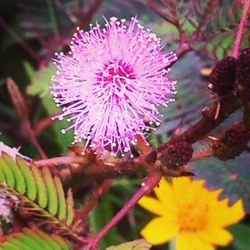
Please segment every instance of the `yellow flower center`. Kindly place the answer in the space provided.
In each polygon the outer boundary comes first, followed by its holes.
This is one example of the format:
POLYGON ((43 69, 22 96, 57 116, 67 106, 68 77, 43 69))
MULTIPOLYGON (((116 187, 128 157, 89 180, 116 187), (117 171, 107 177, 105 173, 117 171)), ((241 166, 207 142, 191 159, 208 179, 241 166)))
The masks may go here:
POLYGON ((202 204, 197 204, 193 203, 195 204, 187 204, 182 206, 178 214, 178 219, 181 231, 189 231, 187 232, 199 231, 203 229, 207 225, 208 219, 208 209, 207 205, 202 204))

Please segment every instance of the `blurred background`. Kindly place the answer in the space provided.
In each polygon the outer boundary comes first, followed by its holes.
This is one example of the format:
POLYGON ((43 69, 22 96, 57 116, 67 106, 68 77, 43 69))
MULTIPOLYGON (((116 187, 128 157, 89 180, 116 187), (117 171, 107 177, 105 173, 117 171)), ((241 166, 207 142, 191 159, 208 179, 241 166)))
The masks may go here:
MULTIPOLYGON (((193 124, 199 119, 201 110, 208 105, 212 105, 216 98, 207 88, 208 75, 214 63, 226 55, 230 55, 235 33, 241 12, 240 1, 218 1, 218 5, 212 15, 206 19, 201 14, 207 1, 179 1, 177 5, 177 14, 170 11, 163 1, 153 1, 162 12, 161 16, 144 0, 13 0, 0 0, 0 141, 12 147, 20 148, 21 153, 33 159, 40 159, 39 154, 27 128, 23 123, 24 115, 28 117, 36 137, 48 157, 59 156, 67 153, 73 137, 71 133, 62 136, 60 130, 66 126, 66 121, 51 121, 51 117, 59 111, 51 97, 49 89, 51 78, 55 72, 52 60, 56 51, 68 51, 67 45, 78 26, 85 30, 89 30, 89 24, 97 21, 104 23, 103 16, 108 18, 114 16, 128 19, 133 16, 137 16, 140 22, 152 29, 162 40, 163 44, 167 51, 178 49, 179 38, 178 31, 167 19, 177 17, 188 35, 192 38, 201 22, 206 23, 201 27, 202 32, 192 40, 193 49, 184 54, 173 67, 171 73, 172 78, 178 81, 176 101, 170 105, 168 109, 162 109, 164 116, 164 121, 155 133, 147 136, 151 144, 156 147, 167 141, 176 127, 184 130, 193 124), (12 100, 16 98, 15 93, 7 90, 6 83, 6 78, 12 78, 20 90, 28 106, 27 114, 19 114, 12 100)), ((212 189, 220 187, 224 189, 222 197, 229 197, 232 203, 243 197, 246 212, 250 212, 250 152, 246 152, 237 159, 223 162, 213 158, 190 165, 198 178, 207 179, 207 186, 212 189)), ((90 227, 92 232, 98 232, 133 194, 142 181, 137 175, 129 179, 124 178, 115 180, 111 190, 104 196, 99 205, 90 216, 90 227)), ((137 206, 122 221, 102 242, 102 247, 138 238, 140 229, 153 217, 137 206)), ((223 249, 246 250, 250 249, 250 222, 248 216, 242 223, 234 226, 230 229, 236 238, 231 246, 223 249)), ((212 135, 218 134, 242 116, 242 111, 238 110, 229 120, 214 131, 212 135)), ((201 151, 206 149, 207 141, 195 144, 196 150, 201 151)), ((243 39, 242 47, 248 46, 249 36, 249 28, 243 39)), ((76 195, 76 205, 81 205, 84 198, 76 195)), ((154 249, 166 249, 166 245, 159 247, 154 249)), ((87 187, 84 192, 88 193, 91 187, 87 187)))

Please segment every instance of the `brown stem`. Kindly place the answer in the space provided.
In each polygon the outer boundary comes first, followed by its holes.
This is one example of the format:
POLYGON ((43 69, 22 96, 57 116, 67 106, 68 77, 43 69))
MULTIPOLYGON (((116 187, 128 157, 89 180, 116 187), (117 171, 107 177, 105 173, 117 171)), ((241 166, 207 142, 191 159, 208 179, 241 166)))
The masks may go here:
POLYGON ((242 103, 236 96, 229 96, 221 100, 221 106, 220 111, 216 120, 214 118, 216 113, 217 107, 218 106, 215 106, 211 108, 206 107, 203 111, 203 117, 194 125, 183 133, 181 136, 185 138, 188 142, 192 143, 192 144, 201 139, 205 137, 209 132, 215 128, 231 115, 234 112, 241 107, 242 103))
POLYGON ((104 0, 95 0, 93 4, 85 14, 84 12, 83 18, 80 22, 79 27, 82 29, 86 28, 87 26, 90 22, 93 16, 101 5, 103 1, 104 0))
POLYGON ((171 16, 165 13, 164 12, 162 8, 152 0, 147 0, 147 3, 150 8, 166 21, 172 24, 173 25, 179 30, 180 28, 179 20, 176 18, 171 18, 171 16))
POLYGON ((73 156, 61 156, 63 157, 58 157, 47 159, 40 160, 34 161, 32 162, 38 167, 42 167, 44 166, 51 167, 59 165, 70 164, 78 163, 79 164, 85 165, 89 162, 85 157, 73 156))
POLYGON ((18 117, 21 122, 21 131, 25 136, 37 149, 42 158, 45 159, 47 158, 45 153, 39 143, 32 128, 31 124, 29 120, 29 112, 27 104, 17 85, 11 78, 7 78, 6 81, 7 88, 13 105, 16 113, 18 117))
POLYGON ((87 219, 89 215, 97 205, 100 200, 104 195, 110 188, 112 186, 113 180, 114 179, 109 179, 105 180, 93 191, 92 192, 91 196, 90 194, 87 201, 81 209, 77 210, 76 215, 77 213, 76 218, 81 220, 82 222, 86 222, 87 219))
MULTIPOLYGON (((147 157, 151 154, 156 154, 161 152, 165 148, 166 148, 169 142, 167 142, 151 152, 146 156, 142 156, 138 158, 129 160, 122 161, 114 165, 110 165, 105 163, 97 165, 95 164, 88 168, 82 168, 80 173, 79 171, 75 177, 71 175, 70 182, 65 185, 67 186, 76 184, 74 180, 77 176, 77 178, 81 176, 81 182, 83 179, 87 181, 96 180, 102 181, 101 180, 109 178, 113 178, 121 176, 128 176, 140 172, 143 168, 145 171, 145 161, 147 157)), ((241 107, 241 103, 236 97, 232 96, 221 100, 221 107, 220 112, 217 119, 214 119, 217 107, 207 108, 203 110, 203 117, 195 124, 190 128, 178 136, 182 137, 192 144, 203 138, 208 135, 210 131, 211 131, 224 121, 228 116, 241 107)))
POLYGON ((52 125, 57 121, 52 119, 52 118, 58 115, 59 115, 59 113, 55 113, 55 114, 49 116, 40 121, 35 125, 34 132, 37 137, 41 132, 42 134, 42 131, 48 127, 52 126, 52 125))
POLYGON ((23 121, 23 126, 25 129, 29 137, 30 142, 36 147, 42 159, 47 159, 46 153, 45 153, 37 139, 35 134, 33 130, 29 121, 25 121, 24 123, 23 121))
POLYGON ((250 7, 250 0, 244 0, 243 7, 243 12, 241 18, 240 24, 239 25, 238 30, 235 41, 233 51, 233 57, 238 58, 241 42, 244 32, 247 21, 249 11, 250 7))
POLYGON ((204 151, 198 152, 194 154, 193 155, 191 161, 196 161, 203 160, 212 156, 213 154, 211 149, 209 147, 209 149, 204 151))
POLYGON ((142 186, 134 195, 122 208, 102 229, 94 238, 91 238, 89 244, 81 249, 82 250, 87 250, 96 249, 97 246, 100 241, 117 223, 134 207, 143 196, 151 192, 158 184, 162 176, 161 172, 156 172, 151 174, 143 184, 142 186))

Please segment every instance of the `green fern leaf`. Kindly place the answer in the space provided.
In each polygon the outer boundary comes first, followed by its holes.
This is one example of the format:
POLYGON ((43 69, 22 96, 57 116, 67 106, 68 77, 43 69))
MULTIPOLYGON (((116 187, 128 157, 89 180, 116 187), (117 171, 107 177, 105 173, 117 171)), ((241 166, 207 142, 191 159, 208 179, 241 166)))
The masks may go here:
POLYGON ((45 208, 47 206, 48 200, 48 196, 47 191, 44 180, 39 170, 36 166, 32 165, 31 168, 31 170, 35 179, 37 190, 37 197, 38 203, 41 208, 45 208))
MULTIPOLYGON (((57 176, 53 177, 48 168, 44 167, 41 171, 36 165, 28 165, 24 160, 19 157, 17 158, 16 163, 8 154, 3 154, 0 158, 0 188, 8 190, 9 193, 18 197, 20 202, 20 206, 32 212, 32 214, 36 215, 48 221, 52 225, 56 225, 60 230, 60 232, 70 235, 74 238, 77 238, 77 236, 70 226, 72 224, 74 216, 74 209, 73 207, 74 203, 71 190, 68 192, 66 200, 61 181, 57 176)), ((35 246, 36 242, 35 240, 32 244, 34 249, 42 245, 35 246)), ((22 236, 22 240, 25 240, 25 236, 22 236)), ((42 250, 46 247, 45 245, 42 250)), ((36 239, 34 235, 34 240, 36 239)))
POLYGON ((1 171, 2 171, 4 176, 4 180, 6 183, 8 187, 13 188, 14 188, 15 184, 15 179, 13 174, 11 170, 6 163, 1 157, 0 159, 0 163, 1 171))
POLYGON ((71 245, 70 246, 69 242, 65 241, 60 237, 58 235, 54 235, 52 236, 53 240, 55 240, 58 244, 59 245, 60 245, 62 250, 66 250, 70 249, 71 245))
POLYGON ((1 158, 0 160, 0 183, 4 181, 5 180, 5 176, 3 171, 1 163, 1 158))
POLYGON ((25 182, 27 187, 26 190, 27 195, 30 200, 34 201, 36 199, 37 191, 36 184, 33 176, 30 169, 25 163, 25 162, 22 158, 18 157, 17 158, 17 164, 24 177, 25 182))
POLYGON ((33 230, 26 228, 22 230, 24 231, 14 234, 13 234, 6 238, 5 242, 0 243, 0 249, 7 250, 69 250, 73 249, 70 243, 64 239, 59 236, 52 235, 48 235, 48 234, 39 230, 33 230))
POLYGON ((47 188, 48 198, 48 209, 50 213, 50 214, 54 215, 57 213, 58 205, 58 200, 57 191, 55 187, 53 179, 51 174, 47 167, 44 167, 43 170, 45 184, 47 188))
POLYGON ((69 188, 67 195, 67 216, 66 223, 68 226, 72 224, 74 215, 74 208, 73 210, 74 204, 73 195, 71 190, 69 188))
POLYGON ((37 232, 31 231, 30 229, 26 228, 22 230, 24 231, 23 232, 27 235, 29 235, 27 236, 36 242, 39 247, 39 249, 43 250, 46 249, 50 249, 50 247, 46 241, 44 240, 43 239, 43 238, 38 235, 37 232))
POLYGON ((14 238, 10 241, 12 242, 4 243, 8 246, 6 247, 5 245, 4 249, 19 249, 26 250, 30 250, 30 248, 26 247, 24 243, 21 241, 14 238), (9 247, 8 244, 12 245, 9 247))
POLYGON ((16 164, 13 160, 8 154, 4 153, 3 152, 2 156, 5 161, 9 167, 12 172, 15 179, 15 188, 20 194, 24 194, 26 190, 26 187, 23 174, 22 173, 19 168, 16 167, 16 164))
POLYGON ((64 220, 66 217, 66 202, 62 185, 61 181, 59 177, 55 176, 54 179, 55 188, 56 188, 58 195, 58 217, 60 220, 64 220))
POLYGON ((19 250, 18 245, 17 247, 14 243, 10 242, 5 242, 7 243, 2 244, 1 249, 6 250, 19 250))
POLYGON ((19 233, 15 234, 11 237, 15 237, 14 238, 19 240, 19 241, 23 242, 23 243, 26 247, 28 249, 39 249, 39 250, 41 249, 38 243, 32 238, 30 236, 23 233, 19 233))
MULTIPOLYGON (((41 237, 44 241, 48 243, 48 245, 52 247, 53 250, 61 250, 62 248, 61 246, 57 244, 57 242, 53 240, 53 236, 49 237, 51 236, 47 236, 49 235, 41 231, 36 232, 38 233, 39 237, 41 237)), ((64 240, 63 240, 59 237, 62 241, 64 244, 64 240)))

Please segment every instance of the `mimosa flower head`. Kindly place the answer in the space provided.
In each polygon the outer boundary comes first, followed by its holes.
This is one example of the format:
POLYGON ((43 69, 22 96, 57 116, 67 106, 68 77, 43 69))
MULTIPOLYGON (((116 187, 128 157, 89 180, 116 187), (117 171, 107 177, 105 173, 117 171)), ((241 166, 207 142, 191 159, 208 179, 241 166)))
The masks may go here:
POLYGON ((192 180, 184 176, 184 178, 174 178, 171 185, 164 179, 161 180, 159 187, 154 189, 156 198, 145 196, 139 201, 139 205, 157 216, 152 220, 142 229, 141 234, 148 242, 154 245, 162 244, 172 239, 176 239, 176 250, 213 250, 216 245, 224 246, 229 244, 233 238, 231 234, 225 229, 225 227, 238 222, 245 216, 241 199, 231 206, 228 203, 228 199, 220 200, 218 198, 222 191, 221 189, 213 191, 208 190, 204 185, 204 181, 198 180, 192 180))
POLYGON ((78 30, 71 41, 69 54, 60 53, 55 60, 57 72, 53 79, 52 92, 55 101, 62 109, 62 114, 58 116, 59 120, 67 117, 71 124, 68 128, 63 129, 62 133, 73 129, 75 141, 86 140, 85 145, 102 149, 107 148, 114 153, 122 153, 130 151, 130 143, 136 142, 136 135, 149 130, 153 124, 157 126, 160 122, 160 116, 157 106, 166 105, 173 100, 172 96, 175 92, 175 82, 170 79, 166 67, 176 60, 176 56, 173 52, 168 53, 164 52, 159 38, 149 29, 145 29, 134 16, 128 23, 125 19, 119 20, 113 16, 110 21, 106 21, 105 28, 101 28, 98 23, 88 31, 78 30))

